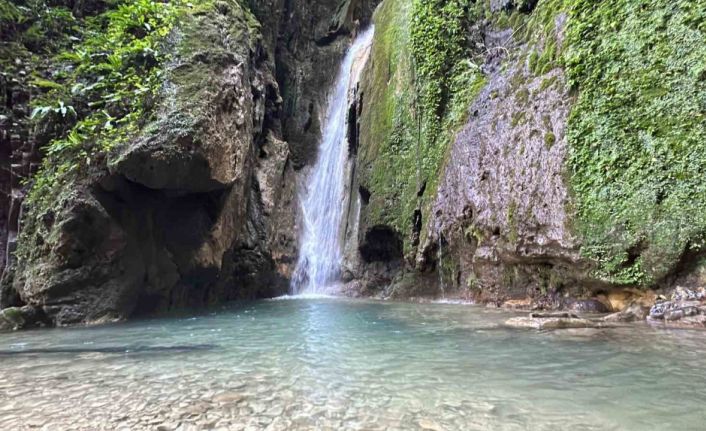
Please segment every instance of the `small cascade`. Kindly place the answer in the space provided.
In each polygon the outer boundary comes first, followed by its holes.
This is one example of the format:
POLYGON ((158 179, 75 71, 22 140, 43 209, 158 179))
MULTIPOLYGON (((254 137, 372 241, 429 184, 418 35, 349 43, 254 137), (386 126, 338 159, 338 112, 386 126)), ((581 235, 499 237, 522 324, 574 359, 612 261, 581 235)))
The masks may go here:
POLYGON ((374 31, 372 26, 358 35, 346 53, 337 76, 333 90, 329 96, 326 116, 323 122, 322 139, 317 160, 308 179, 306 188, 300 197, 303 226, 301 245, 298 262, 292 280, 291 290, 293 294, 304 293, 326 293, 327 289, 338 280, 343 256, 342 249, 343 236, 342 229, 348 174, 347 110, 351 91, 357 83, 369 52, 374 31))
POLYGON ((443 268, 442 264, 443 254, 443 239, 440 231, 438 234, 438 241, 437 262, 438 260, 437 266, 438 266, 437 270, 439 277, 439 283, 441 294, 442 299, 445 299, 445 289, 443 275, 443 268))

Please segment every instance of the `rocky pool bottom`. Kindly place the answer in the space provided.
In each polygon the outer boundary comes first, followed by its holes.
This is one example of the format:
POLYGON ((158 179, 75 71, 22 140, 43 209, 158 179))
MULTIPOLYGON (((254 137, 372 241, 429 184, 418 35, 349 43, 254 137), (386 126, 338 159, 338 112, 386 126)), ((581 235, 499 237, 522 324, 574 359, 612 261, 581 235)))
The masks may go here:
POLYGON ((2 429, 87 430, 295 429, 428 430, 627 430, 702 429, 706 417, 706 335, 703 331, 655 328, 643 323, 618 328, 545 331, 511 329, 502 324, 516 313, 468 305, 400 303, 306 297, 234 304, 192 317, 173 316, 91 328, 52 329, 0 334, 0 425, 2 429))

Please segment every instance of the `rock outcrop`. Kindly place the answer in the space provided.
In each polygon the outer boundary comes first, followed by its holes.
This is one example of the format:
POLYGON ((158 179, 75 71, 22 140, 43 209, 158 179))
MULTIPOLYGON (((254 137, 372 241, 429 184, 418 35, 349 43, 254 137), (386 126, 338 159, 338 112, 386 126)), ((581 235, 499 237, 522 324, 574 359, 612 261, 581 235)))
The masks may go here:
POLYGON ((706 289, 702 288, 693 290, 679 286, 673 291, 670 300, 662 299, 657 301, 648 311, 648 321, 655 323, 662 323, 668 326, 687 327, 696 327, 701 328, 706 327, 706 289))
POLYGON ((164 81, 153 115, 144 121, 138 134, 107 153, 95 155, 85 172, 63 179, 53 198, 25 209, 21 228, 19 261, 5 275, 1 307, 8 307, 11 316, 40 316, 13 320, 8 326, 19 327, 37 323, 62 325, 108 321, 181 307, 205 305, 235 299, 274 296, 286 292, 297 250, 296 191, 298 171, 314 159, 325 92, 351 35, 369 19, 375 1, 325 0, 303 4, 275 0, 267 2, 251 2, 250 9, 236 1, 216 2, 187 14, 175 27, 167 41, 171 57, 162 71, 164 81))
MULTIPOLYGON (((671 290, 681 279, 691 288, 705 285, 703 251, 699 234, 702 206, 680 210, 667 197, 692 195, 699 203, 704 196, 676 173, 661 183, 646 172, 633 179, 636 167, 662 163, 659 155, 645 160, 634 142, 649 142, 668 152, 667 138, 641 119, 637 127, 635 115, 670 111, 657 95, 634 83, 630 72, 607 80, 600 70, 629 70, 638 54, 631 49, 646 43, 643 36, 630 29, 663 14, 686 41, 700 31, 694 20, 699 13, 689 6, 669 14, 660 6, 638 9, 630 2, 604 3, 599 9, 558 2, 481 1, 466 9, 455 3, 420 2, 417 7, 401 0, 387 0, 374 15, 377 31, 372 58, 362 82, 361 118, 364 124, 358 145, 357 171, 352 196, 361 203, 348 214, 351 232, 347 246, 348 295, 356 292, 393 297, 444 296, 498 304, 520 302, 523 308, 570 309, 582 312, 627 312, 617 320, 643 319, 654 298, 636 303, 635 289, 671 290), (424 112, 429 96, 412 92, 427 85, 431 75, 443 101, 433 113, 443 123, 442 136, 428 137, 429 115, 424 112), (463 27, 464 41, 460 46, 424 39, 424 34, 436 35, 438 22, 463 27), (603 19, 610 8, 626 22, 617 33, 593 34, 590 41, 581 34, 611 23, 603 19), (450 85, 428 71, 461 50, 464 58, 442 70, 456 79, 450 85), (640 114, 627 112, 632 103, 608 105, 601 95, 612 92, 624 98, 641 99, 640 114), (472 95, 459 124, 454 105, 466 91, 472 95), (432 65, 411 62, 418 51, 433 59, 432 65), (437 4, 436 21, 423 19, 437 4), (609 46, 624 48, 599 56, 609 46), (449 140, 442 139, 447 129, 455 128, 449 140), (579 119, 590 117, 601 129, 579 119), (385 244, 383 253, 371 244, 385 244), (664 194, 651 197, 660 186, 664 194), (617 301, 618 295, 634 299, 617 301), (415 33, 420 22, 424 31, 415 33)), ((694 102, 703 95, 703 85, 686 77, 670 97, 694 102)), ((653 29, 655 39, 670 57, 685 45, 658 26, 653 29)), ((654 71, 681 70, 687 62, 698 69, 695 59, 685 57, 666 66, 659 58, 647 58, 654 71)), ((673 111, 695 135, 701 136, 704 121, 692 123, 689 116, 673 111)), ((680 126, 664 125, 659 130, 680 133, 680 126)), ((691 157, 677 150, 674 160, 691 157)))
POLYGON ((354 36, 359 29, 368 25, 374 8, 380 0, 321 0, 306 2, 294 2, 282 0, 271 0, 261 1, 251 0, 251 8, 261 23, 265 42, 274 52, 277 67, 276 73, 283 101, 282 110, 282 131, 284 139, 290 143, 291 162, 297 170, 313 163, 316 157, 328 91, 335 78, 341 56, 349 44, 350 36, 354 36))

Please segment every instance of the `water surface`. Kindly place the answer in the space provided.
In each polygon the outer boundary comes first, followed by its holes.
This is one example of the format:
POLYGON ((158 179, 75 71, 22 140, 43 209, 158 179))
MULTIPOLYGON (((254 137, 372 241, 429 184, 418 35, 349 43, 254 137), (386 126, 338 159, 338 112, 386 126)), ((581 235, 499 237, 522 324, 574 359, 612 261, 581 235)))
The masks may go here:
POLYGON ((193 317, 176 316, 91 328, 57 329, 0 334, 0 421, 3 429, 154 429, 362 429, 535 430, 625 430, 704 429, 706 397, 706 334, 698 331, 669 331, 640 326, 611 330, 537 332, 505 329, 500 324, 511 314, 468 305, 395 303, 312 298, 235 304, 193 317))

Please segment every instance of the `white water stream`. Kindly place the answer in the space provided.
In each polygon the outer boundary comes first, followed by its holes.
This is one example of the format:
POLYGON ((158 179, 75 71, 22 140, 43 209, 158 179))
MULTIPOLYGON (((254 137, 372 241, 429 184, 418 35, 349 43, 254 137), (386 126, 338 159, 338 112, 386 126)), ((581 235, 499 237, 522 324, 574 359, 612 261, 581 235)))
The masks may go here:
POLYGON ((323 122, 322 139, 317 160, 313 168, 300 198, 303 221, 303 228, 300 252, 291 287, 292 293, 324 293, 339 279, 342 257, 342 224, 346 199, 346 185, 350 179, 347 167, 349 154, 347 138, 347 113, 350 102, 349 98, 360 77, 361 72, 369 54, 374 30, 372 26, 356 37, 343 59, 333 90, 329 95, 326 116, 323 122))

